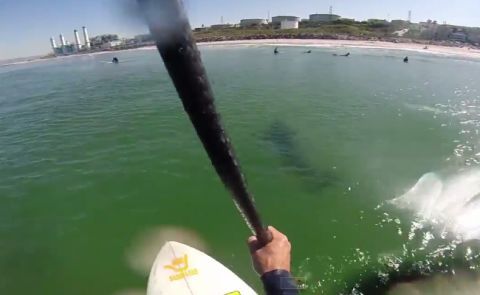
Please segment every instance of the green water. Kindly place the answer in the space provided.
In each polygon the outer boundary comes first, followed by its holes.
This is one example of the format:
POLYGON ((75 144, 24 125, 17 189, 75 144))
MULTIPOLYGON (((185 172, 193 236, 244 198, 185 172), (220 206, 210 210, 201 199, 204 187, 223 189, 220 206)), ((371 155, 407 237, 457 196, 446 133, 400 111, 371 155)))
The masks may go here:
MULTIPOLYGON (((76 57, 0 68, 0 294, 113 294, 124 289, 145 289, 146 277, 133 271, 125 258, 134 238, 147 229, 165 226, 178 226, 195 231, 208 244, 208 253, 226 265, 260 291, 261 286, 251 268, 245 241, 249 233, 212 168, 184 112, 158 55, 153 49, 116 53, 122 63, 118 65, 108 64, 114 54, 76 57)), ((313 54, 302 54, 303 48, 281 48, 281 55, 273 56, 271 47, 203 47, 202 53, 217 99, 217 104, 263 218, 287 234, 293 245, 293 270, 295 275, 308 278, 311 293, 336 294, 371 261, 380 255, 399 252, 407 238, 396 223, 385 222, 385 213, 400 218, 408 229, 411 213, 389 208, 376 210, 376 206, 405 193, 424 173, 477 165, 476 147, 479 141, 477 122, 463 124, 463 117, 476 114, 461 112, 462 106, 470 110, 480 107, 480 68, 478 62, 410 53, 410 64, 401 62, 406 52, 351 49, 351 58, 333 57, 334 49, 313 49, 313 54)))

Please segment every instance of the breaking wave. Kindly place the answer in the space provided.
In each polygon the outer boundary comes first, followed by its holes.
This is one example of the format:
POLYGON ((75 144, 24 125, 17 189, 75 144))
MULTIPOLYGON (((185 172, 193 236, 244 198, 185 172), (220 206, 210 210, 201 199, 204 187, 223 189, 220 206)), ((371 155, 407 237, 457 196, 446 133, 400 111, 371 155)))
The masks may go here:
POLYGON ((463 241, 475 239, 480 239, 480 169, 471 169, 451 176, 443 177, 435 173, 428 173, 422 176, 414 186, 405 194, 391 201, 397 207, 414 211, 417 216, 437 226, 441 231, 445 231, 453 234, 463 241))

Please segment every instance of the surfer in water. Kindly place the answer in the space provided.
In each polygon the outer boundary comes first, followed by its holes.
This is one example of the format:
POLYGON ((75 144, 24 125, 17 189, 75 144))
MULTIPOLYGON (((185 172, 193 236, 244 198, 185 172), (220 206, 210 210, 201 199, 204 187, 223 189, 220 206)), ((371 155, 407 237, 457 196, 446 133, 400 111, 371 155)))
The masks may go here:
POLYGON ((117 64, 119 63, 119 59, 117 57, 113 57, 112 62, 112 63, 117 64))
POLYGON ((342 55, 334 54, 332 55, 334 56, 349 57, 350 55, 349 51, 348 53, 342 55))
POLYGON ((403 59, 404 63, 408 63, 409 61, 409 60, 408 56, 407 56, 403 59))
POLYGON ((309 54, 312 53, 312 50, 309 50, 303 53, 309 54))
POLYGON ((248 244, 252 258, 253 265, 257 273, 260 275, 267 295, 298 295, 299 293, 297 285, 290 272, 291 254, 291 245, 287 237, 272 226, 268 226, 268 230, 272 236, 272 241, 263 247, 260 247, 256 236, 251 236, 248 240, 248 244))
POLYGON ((274 54, 276 55, 279 54, 279 51, 277 46, 274 50, 274 54))

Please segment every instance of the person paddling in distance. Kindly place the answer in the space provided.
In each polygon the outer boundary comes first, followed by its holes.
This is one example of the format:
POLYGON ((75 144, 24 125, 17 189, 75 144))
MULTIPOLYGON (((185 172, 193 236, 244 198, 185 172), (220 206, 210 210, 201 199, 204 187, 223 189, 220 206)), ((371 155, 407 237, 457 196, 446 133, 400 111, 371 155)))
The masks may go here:
POLYGON ((299 293, 297 285, 290 272, 291 264, 291 245, 286 235, 277 230, 273 226, 269 226, 267 230, 271 233, 272 239, 269 243, 264 246, 261 246, 256 236, 249 237, 247 241, 251 255, 254 268, 261 278, 265 291, 267 295, 298 295, 299 293))

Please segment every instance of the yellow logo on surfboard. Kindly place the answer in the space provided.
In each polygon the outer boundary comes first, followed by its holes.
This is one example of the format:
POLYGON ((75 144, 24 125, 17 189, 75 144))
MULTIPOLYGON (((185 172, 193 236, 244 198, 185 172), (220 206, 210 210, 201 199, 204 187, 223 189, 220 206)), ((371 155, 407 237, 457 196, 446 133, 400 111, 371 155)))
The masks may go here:
POLYGON ((174 271, 176 274, 169 276, 170 281, 175 281, 183 279, 186 277, 193 276, 198 274, 198 269, 195 268, 189 269, 188 259, 188 255, 186 253, 183 257, 175 258, 173 259, 171 264, 169 265, 165 265, 164 268, 167 269, 174 271))

